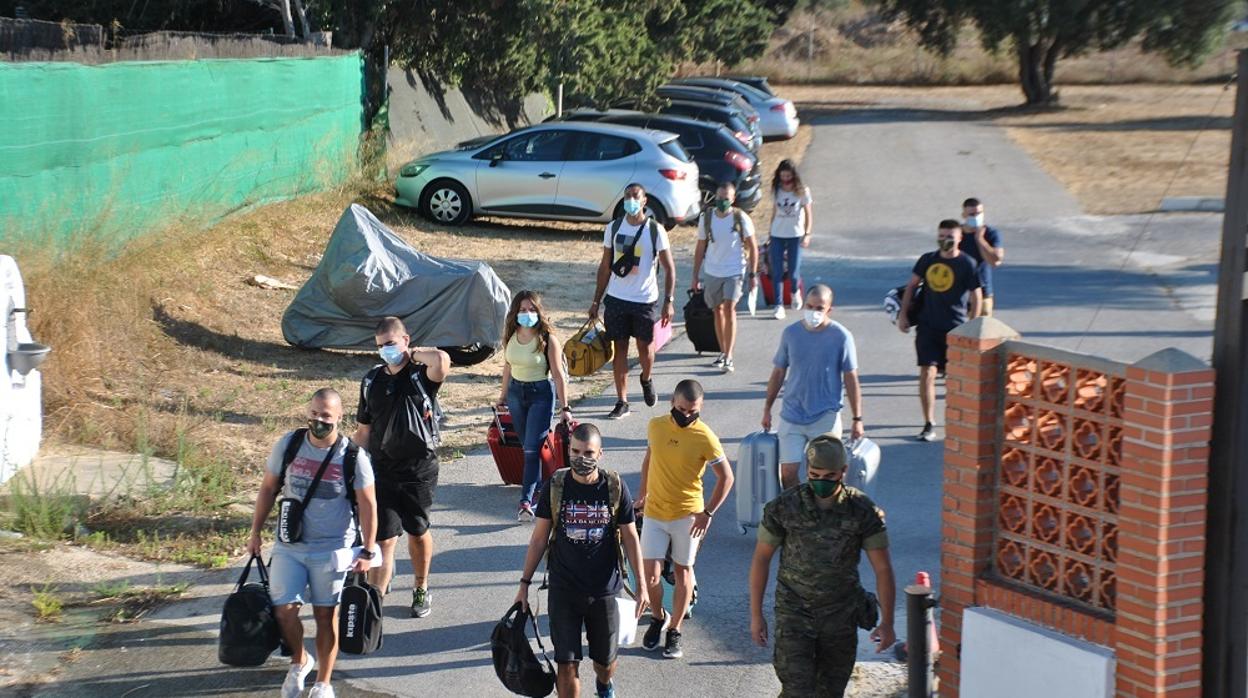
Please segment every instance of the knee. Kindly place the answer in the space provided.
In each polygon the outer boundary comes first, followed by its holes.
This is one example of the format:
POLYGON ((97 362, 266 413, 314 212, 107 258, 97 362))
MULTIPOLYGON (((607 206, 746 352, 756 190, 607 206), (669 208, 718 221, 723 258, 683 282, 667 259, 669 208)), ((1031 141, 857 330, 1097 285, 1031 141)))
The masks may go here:
POLYGON ((564 681, 570 681, 579 678, 579 664, 574 662, 560 662, 557 667, 557 679, 564 681))
POLYGON ((684 565, 673 563, 674 575, 678 583, 685 584, 689 583, 692 579, 693 575, 693 571, 692 566, 684 565))
POLYGON ((274 612, 277 619, 282 622, 298 621, 300 605, 292 603, 290 604, 285 604, 275 607, 274 612))

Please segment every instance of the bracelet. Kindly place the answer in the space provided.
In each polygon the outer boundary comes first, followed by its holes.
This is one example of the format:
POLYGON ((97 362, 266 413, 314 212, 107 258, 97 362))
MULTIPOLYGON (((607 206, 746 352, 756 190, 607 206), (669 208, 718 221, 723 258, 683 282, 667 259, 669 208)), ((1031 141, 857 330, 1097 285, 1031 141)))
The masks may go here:
POLYGON ((702 513, 706 515, 709 518, 713 518, 714 514, 715 513, 707 510, 704 510, 702 513))
POLYGON ((572 411, 571 407, 566 405, 561 408, 561 412, 566 412, 571 413, 572 411))
POLYGON ((521 578, 520 580, 521 584, 526 585, 530 585, 533 583, 532 582, 531 578, 527 579, 525 578, 521 578))

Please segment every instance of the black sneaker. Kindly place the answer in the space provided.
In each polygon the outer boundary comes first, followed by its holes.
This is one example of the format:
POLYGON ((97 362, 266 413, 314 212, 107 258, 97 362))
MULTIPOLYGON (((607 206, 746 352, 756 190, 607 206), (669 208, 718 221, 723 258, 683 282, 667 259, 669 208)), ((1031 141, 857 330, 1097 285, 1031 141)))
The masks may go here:
POLYGON ((666 629, 670 617, 666 613, 660 618, 652 617, 650 624, 643 637, 642 648, 647 651, 653 651, 659 648, 663 630, 666 629))
POLYGON ((667 629, 666 643, 663 656, 667 658, 679 658, 683 656, 683 652, 680 646, 681 633, 673 629, 667 629))
POLYGON ((644 400, 646 405, 651 407, 655 405, 657 401, 657 397, 653 387, 652 380, 641 380, 641 388, 642 386, 644 400))
POLYGON ((607 419, 616 420, 623 418, 630 414, 630 408, 628 403, 624 401, 618 401, 612 411, 607 415, 607 419))
POLYGON ((916 440, 924 442, 931 442, 935 440, 936 436, 932 424, 928 423, 924 425, 924 426, 922 431, 916 436, 916 440))

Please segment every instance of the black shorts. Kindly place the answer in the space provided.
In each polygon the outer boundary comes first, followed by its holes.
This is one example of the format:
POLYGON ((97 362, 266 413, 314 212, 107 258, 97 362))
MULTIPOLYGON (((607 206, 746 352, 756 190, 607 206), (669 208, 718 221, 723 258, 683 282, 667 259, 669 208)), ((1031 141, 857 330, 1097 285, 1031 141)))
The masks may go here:
POLYGON ((621 300, 608 295, 604 301, 604 318, 607 338, 611 340, 624 340, 633 337, 644 342, 652 342, 654 335, 654 326, 658 318, 657 303, 639 303, 621 300))
POLYGON ((619 622, 618 609, 614 597, 595 598, 576 592, 551 587, 548 593, 550 635, 556 663, 579 663, 582 658, 581 636, 583 628, 588 644, 590 660, 602 666, 609 666, 616 660, 619 622))
POLYGON ((947 332, 931 330, 925 330, 920 326, 916 331, 915 344, 918 366, 935 366, 942 370, 946 367, 947 359, 947 332))
POLYGON ((375 486, 378 524, 376 538, 381 541, 397 537, 404 531, 413 536, 422 536, 430 527, 430 512, 438 479, 438 460, 433 459, 398 467, 387 464, 377 465, 375 486))

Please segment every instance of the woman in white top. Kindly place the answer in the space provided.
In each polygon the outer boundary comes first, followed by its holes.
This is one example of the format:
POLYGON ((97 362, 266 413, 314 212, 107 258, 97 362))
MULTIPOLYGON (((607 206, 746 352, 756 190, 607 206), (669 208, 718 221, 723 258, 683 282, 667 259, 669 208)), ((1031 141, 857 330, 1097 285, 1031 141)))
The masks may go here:
POLYGON ((783 285, 787 278, 790 282, 793 307, 798 309, 803 301, 798 290, 802 249, 809 247, 813 220, 812 200, 809 188, 804 185, 793 162, 785 158, 779 163, 773 176, 772 184, 775 206, 771 223, 768 245, 768 255, 769 271, 775 305, 774 317, 781 320, 785 317, 783 285))
POLYGON ((541 297, 537 292, 524 290, 516 294, 506 316, 504 336, 504 365, 498 406, 508 408, 513 425, 521 440, 524 453, 524 471, 517 519, 522 522, 531 522, 534 518, 535 501, 542 477, 541 447, 549 432, 554 398, 558 397, 563 421, 571 420, 571 410, 567 403, 565 377, 561 360, 561 345, 541 305, 541 297))

